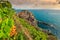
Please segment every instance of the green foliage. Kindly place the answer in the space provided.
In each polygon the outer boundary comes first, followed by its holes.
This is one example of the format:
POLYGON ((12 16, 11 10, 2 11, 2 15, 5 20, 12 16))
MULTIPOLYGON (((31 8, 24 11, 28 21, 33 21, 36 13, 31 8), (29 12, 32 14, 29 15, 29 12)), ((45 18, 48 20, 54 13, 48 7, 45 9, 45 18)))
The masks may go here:
POLYGON ((44 32, 36 30, 36 29, 24 20, 25 19, 20 18, 20 22, 23 26, 27 28, 31 34, 33 39, 36 40, 47 40, 47 34, 44 33, 44 32))
POLYGON ((10 37, 10 30, 13 25, 14 25, 14 21, 12 17, 15 12, 13 9, 9 8, 0 8, 0 38, 6 38, 10 37))
MULTIPOLYGON (((10 30, 13 25, 15 25, 13 17, 14 14, 15 16, 15 12, 13 8, 12 10, 12 7, 10 3, 11 2, 5 1, 0 1, 0 40, 7 38, 9 40, 16 40, 14 39, 19 40, 26 40, 26 36, 25 36, 23 31, 20 31, 20 33, 17 33, 19 34, 15 36, 14 34, 14 37, 11 38, 10 35, 10 31, 12 30, 10 30)), ((46 34, 43 32, 35 29, 34 26, 31 25, 23 19, 21 18, 17 19, 17 18, 15 19, 20 20, 20 22, 23 26, 23 27, 27 28, 30 33, 31 37, 32 35, 33 40, 47 40, 47 34, 46 34)))
POLYGON ((0 8, 0 18, 4 18, 9 17, 11 18, 15 12, 12 8, 0 8))
POLYGON ((8 38, 10 35, 10 30, 11 28, 14 24, 13 20, 8 18, 5 19, 5 21, 4 19, 0 25, 1 29, 0 28, 1 32, 0 35, 1 33, 2 35, 0 38, 4 37, 2 38, 8 38), (9 21, 10 21, 10 22, 9 23, 9 21), (3 33, 4 34, 2 34, 2 33, 3 33))
POLYGON ((20 31, 20 33, 18 35, 17 40, 26 40, 26 37, 22 31, 20 31))
POLYGON ((10 28, 14 25, 14 21, 13 21, 12 17, 15 12, 11 7, 11 6, 10 2, 6 1, 0 1, 0 38, 6 38, 10 37, 10 33, 9 35, 10 31, 10 28))
POLYGON ((8 1, 2 1, 4 0, 0 1, 0 8, 6 8, 4 7, 11 8, 12 8, 12 6, 10 2, 8 1))

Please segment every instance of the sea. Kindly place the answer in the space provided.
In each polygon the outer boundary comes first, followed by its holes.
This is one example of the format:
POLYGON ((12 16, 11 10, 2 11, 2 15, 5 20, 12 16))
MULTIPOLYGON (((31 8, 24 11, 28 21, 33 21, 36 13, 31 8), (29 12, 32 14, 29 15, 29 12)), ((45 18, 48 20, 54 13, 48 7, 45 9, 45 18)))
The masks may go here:
MULTIPOLYGON (((60 40, 60 10, 56 10, 48 9, 36 9, 38 10, 33 9, 31 10, 27 10, 31 12, 32 12, 32 13, 37 20, 40 21, 44 22, 51 25, 52 26, 47 26, 43 24, 38 24, 39 27, 45 30, 50 30, 52 34, 56 35, 58 39, 59 40, 60 40)), ((23 11, 20 9, 16 9, 16 11, 17 13, 23 11)))

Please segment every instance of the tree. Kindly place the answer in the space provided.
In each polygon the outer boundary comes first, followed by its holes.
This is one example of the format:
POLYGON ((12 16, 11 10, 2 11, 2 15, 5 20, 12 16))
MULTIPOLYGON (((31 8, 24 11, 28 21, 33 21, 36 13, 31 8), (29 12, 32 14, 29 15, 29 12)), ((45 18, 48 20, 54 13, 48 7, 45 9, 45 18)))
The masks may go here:
POLYGON ((7 0, 0 0, 0 8, 6 8, 4 7, 12 8, 12 7, 11 3, 7 0))

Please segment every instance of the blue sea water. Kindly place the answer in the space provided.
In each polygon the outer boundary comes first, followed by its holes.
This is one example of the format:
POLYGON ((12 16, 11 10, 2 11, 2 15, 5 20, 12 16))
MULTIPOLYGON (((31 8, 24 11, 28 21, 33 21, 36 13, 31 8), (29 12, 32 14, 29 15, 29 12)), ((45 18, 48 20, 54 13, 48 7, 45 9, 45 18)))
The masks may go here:
MULTIPOLYGON (((52 10, 53 9, 29 10, 30 12, 32 12, 35 17, 38 21, 42 21, 50 24, 53 24, 54 25, 54 27, 48 27, 48 26, 42 24, 39 24, 39 27, 43 28, 43 29, 46 29, 46 30, 51 30, 52 33, 57 36, 57 37, 60 38, 60 10, 52 10)), ((21 10, 16 10, 17 12, 20 12, 21 10)), ((60 39, 59 40, 60 40, 60 39)))

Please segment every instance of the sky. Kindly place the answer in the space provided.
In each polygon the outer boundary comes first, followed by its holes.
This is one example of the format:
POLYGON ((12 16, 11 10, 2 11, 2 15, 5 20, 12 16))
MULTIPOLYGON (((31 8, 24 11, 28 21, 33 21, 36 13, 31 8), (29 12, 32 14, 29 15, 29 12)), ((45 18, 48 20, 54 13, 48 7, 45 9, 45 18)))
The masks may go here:
POLYGON ((57 3, 60 1, 52 0, 9 0, 13 6, 13 8, 20 9, 18 8, 23 9, 43 9, 41 8, 52 9, 50 8, 55 9, 60 9, 60 4, 57 3))

